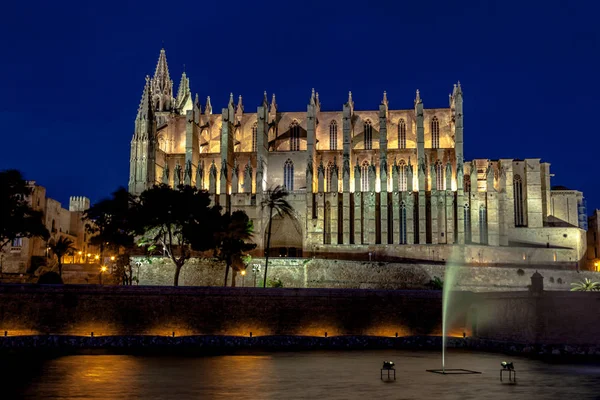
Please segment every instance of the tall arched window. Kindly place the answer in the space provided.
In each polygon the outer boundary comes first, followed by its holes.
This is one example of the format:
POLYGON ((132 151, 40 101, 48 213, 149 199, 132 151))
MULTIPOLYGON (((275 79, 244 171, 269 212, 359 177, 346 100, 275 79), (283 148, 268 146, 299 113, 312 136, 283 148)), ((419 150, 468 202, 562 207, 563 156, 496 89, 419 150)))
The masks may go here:
POLYGON ((255 152, 257 151, 257 123, 255 122, 252 127, 252 151, 255 152))
POLYGON ((401 191, 406 191, 407 189, 407 174, 406 172, 407 168, 406 164, 404 160, 401 160, 399 164, 399 168, 398 175, 399 182, 398 183, 400 192, 401 191))
POLYGON ((404 120, 405 119, 400 119, 398 123, 398 145, 399 149, 405 149, 406 147, 406 124, 404 120))
POLYGON ((372 124, 370 120, 366 120, 364 124, 364 148, 368 150, 372 150, 372 124))
POLYGON ((470 192, 471 190, 471 182, 470 175, 465 175, 464 178, 464 191, 466 192, 470 192))
POLYGON ((289 191, 293 191, 294 189, 294 167, 293 163, 291 159, 287 159, 284 165, 284 184, 285 188, 289 191))
POLYGON ((361 167, 361 191, 365 192, 369 191, 369 162, 365 160, 362 164, 361 167))
POLYGON ((438 160, 436 163, 436 190, 444 190, 444 169, 442 163, 438 160))
POLYGON ((404 201, 401 203, 400 210, 400 217, 399 226, 400 230, 399 234, 400 238, 400 244, 407 244, 407 224, 406 205, 404 201))
POLYGON ((464 209, 464 229, 465 243, 471 243, 471 216, 470 211, 469 204, 465 204, 464 209))
POLYGON ((515 174, 513 178, 514 200, 514 207, 515 227, 521 227, 525 226, 524 204, 523 201, 523 189, 522 180, 519 174, 515 174))
POLYGON ((431 126, 432 144, 432 148, 436 149, 439 148, 439 120, 434 116, 431 122, 431 126))
POLYGON ((487 244, 488 242, 488 237, 487 216, 487 211, 485 206, 481 205, 480 208, 479 213, 480 243, 483 244, 487 244))
POLYGON ((300 150, 300 128, 297 121, 294 121, 290 126, 290 150, 292 151, 296 151, 300 150))
POLYGON ((337 123, 336 121, 332 121, 330 125, 330 150, 337 150, 337 123))
POLYGON ((324 219, 324 244, 331 244, 331 205, 329 201, 327 201, 325 206, 324 219))
POLYGON ((333 181, 334 163, 330 161, 327 165, 326 170, 327 184, 326 191, 329 192, 337 192, 338 186, 338 184, 337 179, 334 183, 333 181))

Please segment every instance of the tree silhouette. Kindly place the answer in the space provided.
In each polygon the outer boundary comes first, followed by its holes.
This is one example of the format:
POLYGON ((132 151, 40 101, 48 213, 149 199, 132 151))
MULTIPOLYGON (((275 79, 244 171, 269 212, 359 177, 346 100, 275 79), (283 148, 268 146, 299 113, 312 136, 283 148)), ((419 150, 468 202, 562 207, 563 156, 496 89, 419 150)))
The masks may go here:
POLYGON ((41 237, 46 241, 49 237, 49 233, 42 221, 43 215, 41 211, 34 210, 29 203, 28 198, 32 192, 32 188, 23 178, 20 172, 15 170, 0 171, 0 251, 8 244, 19 238, 41 237))
POLYGON ((192 249, 202 251, 215 248, 215 234, 218 230, 221 215, 219 206, 210 206, 211 201, 208 193, 187 185, 181 185, 176 189, 172 189, 168 185, 162 184, 148 189, 140 194, 135 213, 134 224, 137 233, 143 237, 137 245, 149 245, 148 250, 153 251, 159 245, 175 265, 174 285, 178 286, 180 273, 183 266, 190 257, 192 249))
POLYGON ((118 255, 124 252, 125 257, 117 257, 118 268, 123 274, 123 284, 132 284, 132 268, 129 262, 128 252, 132 247, 134 243, 134 234, 135 228, 133 218, 137 200, 135 196, 127 192, 126 188, 120 187, 113 193, 111 198, 104 199, 94 205, 84 212, 83 218, 86 222, 86 231, 91 235, 90 242, 91 244, 99 247, 101 258, 105 249, 113 250, 118 255))
POLYGON ((245 265, 243 261, 243 257, 247 252, 256 248, 256 244, 247 242, 252 238, 253 232, 253 223, 244 211, 236 211, 231 214, 226 213, 222 217, 221 230, 216 234, 218 257, 226 263, 224 286, 227 286, 228 273, 230 268, 232 269, 232 287, 235 287, 235 283, 236 273, 244 269, 245 265))
POLYGON ((269 188, 265 193, 265 197, 262 201, 261 204, 262 209, 268 208, 269 212, 269 219, 267 237, 267 243, 265 249, 265 269, 263 287, 266 287, 267 281, 268 266, 270 246, 272 223, 273 218, 276 214, 281 217, 289 216, 290 218, 294 218, 293 213, 293 208, 287 200, 288 193, 284 186, 277 185, 273 188, 269 188))
POLYGON ((60 237, 55 243, 49 243, 49 247, 52 252, 56 255, 58 262, 59 275, 62 279, 62 259, 67 253, 77 250, 73 245, 74 244, 72 240, 68 238, 64 237, 60 237))

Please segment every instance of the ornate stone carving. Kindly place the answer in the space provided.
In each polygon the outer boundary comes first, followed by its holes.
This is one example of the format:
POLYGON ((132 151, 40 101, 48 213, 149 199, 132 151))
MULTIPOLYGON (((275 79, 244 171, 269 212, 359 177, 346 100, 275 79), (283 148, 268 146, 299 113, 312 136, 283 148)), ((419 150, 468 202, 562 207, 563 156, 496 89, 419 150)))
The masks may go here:
POLYGON ((185 186, 186 185, 191 185, 192 177, 192 167, 191 160, 187 160, 185 168, 184 177, 185 186))
POLYGON ((179 163, 177 160, 174 172, 174 186, 175 188, 179 187, 182 183, 181 178, 182 169, 180 164, 179 163))
POLYGON ((203 179, 204 173, 204 161, 200 161, 197 168, 196 175, 196 187, 200 190, 204 189, 203 179))
POLYGON ((170 174, 168 165, 165 165, 165 167, 163 171, 162 183, 168 185, 169 183, 169 176, 170 174))

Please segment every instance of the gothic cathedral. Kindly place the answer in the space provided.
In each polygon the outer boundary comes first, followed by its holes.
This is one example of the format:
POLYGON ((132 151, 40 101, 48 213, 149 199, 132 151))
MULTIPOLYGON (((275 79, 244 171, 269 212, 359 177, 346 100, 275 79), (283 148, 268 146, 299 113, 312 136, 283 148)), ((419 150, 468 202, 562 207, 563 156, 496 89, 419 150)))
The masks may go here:
POLYGON ((390 110, 386 92, 377 108, 365 111, 355 109, 351 92, 340 111, 321 111, 319 95, 312 89, 305 113, 279 110, 274 93, 269 100, 266 91, 255 112, 246 112, 240 95, 236 102, 231 93, 227 106, 215 114, 209 96, 202 106, 197 95, 192 96, 189 80, 184 71, 175 98, 164 49, 162 49, 153 78, 147 77, 137 115, 131 146, 129 191, 138 194, 155 184, 192 185, 208 191, 225 210, 244 210, 254 220, 255 240, 261 250, 268 216, 260 207, 265 191, 277 185, 286 186, 296 217, 274 220, 271 251, 276 255, 294 257, 318 255, 343 258, 357 258, 369 253, 385 259, 446 260, 458 251, 460 259, 469 264, 486 265, 539 264, 572 267, 584 257, 586 244, 584 226, 585 212, 582 192, 551 186, 550 164, 537 158, 488 160, 484 159, 464 160, 463 95, 460 83, 454 85, 447 108, 426 109, 418 89, 411 109, 390 110))

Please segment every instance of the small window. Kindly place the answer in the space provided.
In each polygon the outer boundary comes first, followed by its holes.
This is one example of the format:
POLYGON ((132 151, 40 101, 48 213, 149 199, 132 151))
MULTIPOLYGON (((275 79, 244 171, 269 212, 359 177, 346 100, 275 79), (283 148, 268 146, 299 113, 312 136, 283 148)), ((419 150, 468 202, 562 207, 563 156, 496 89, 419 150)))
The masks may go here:
POLYGON ((365 160, 362 164, 361 167, 361 189, 364 193, 365 192, 369 191, 369 162, 365 160))
POLYGON ((257 123, 255 122, 252 127, 252 151, 255 152, 257 151, 257 123))
POLYGON ((15 238, 12 242, 12 247, 18 247, 18 248, 22 247, 23 241, 23 239, 19 237, 20 238, 15 238))
POLYGON ((442 163, 438 160, 435 167, 436 169, 436 190, 444 190, 444 169, 442 163))
POLYGON ((406 222, 407 224, 406 205, 404 201, 401 203, 400 212, 400 227, 399 225, 400 231, 400 244, 407 244, 407 227, 406 222))
POLYGON ((372 124, 370 120, 366 120, 364 124, 364 148, 368 150, 372 150, 372 124))
POLYGON ((479 216, 480 238, 480 244, 488 244, 488 237, 487 216, 487 212, 486 207, 482 205, 480 208, 479 212, 479 216))
POLYGON ((436 149, 439 148, 439 123, 438 118, 434 116, 431 122, 431 126, 432 144, 432 148, 436 149))
POLYGON ((337 123, 336 121, 332 121, 330 125, 330 150, 337 150, 337 123))
POLYGON ((404 120, 405 119, 400 119, 398 123, 398 137, 399 149, 405 149, 406 147, 406 124, 404 120))
POLYGON ((294 167, 293 163, 291 159, 287 159, 284 165, 284 184, 285 188, 289 191, 293 191, 294 189, 294 167))
POLYGON ((407 189, 407 171, 406 173, 407 168, 406 164, 404 160, 401 160, 399 164, 398 170, 398 180, 399 190, 402 191, 406 191, 407 189))
POLYGON ((465 243, 471 243, 472 238, 471 231, 471 220, 470 209, 468 204, 465 204, 464 209, 464 229, 465 243))
POLYGON ((300 149, 300 129, 299 125, 297 121, 295 121, 291 124, 290 129, 290 150, 293 151, 299 151, 300 149))
POLYGON ((519 174, 515 174, 513 178, 514 202, 514 207, 515 227, 522 227, 526 226, 525 223, 524 202, 523 199, 523 189, 522 180, 519 174))
POLYGON ((338 190, 338 184, 337 179, 334 183, 334 170, 335 170, 333 162, 330 161, 327 166, 326 168, 327 186, 326 191, 329 192, 337 192, 338 190))

